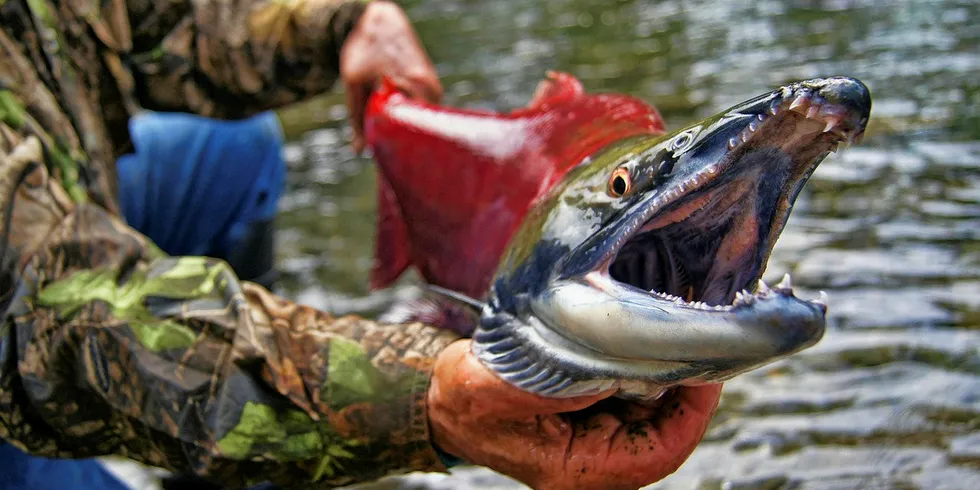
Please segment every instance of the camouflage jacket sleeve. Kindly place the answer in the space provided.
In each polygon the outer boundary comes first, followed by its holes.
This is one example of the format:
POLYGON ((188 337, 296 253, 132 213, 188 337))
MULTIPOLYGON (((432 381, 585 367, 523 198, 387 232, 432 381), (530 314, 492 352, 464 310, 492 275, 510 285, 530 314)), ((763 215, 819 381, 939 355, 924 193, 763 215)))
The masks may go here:
POLYGON ((175 471, 197 473, 234 487, 270 480, 290 488, 324 488, 412 470, 444 470, 429 441, 425 397, 435 354, 456 338, 451 334, 418 324, 384 325, 354 317, 335 318, 277 297, 255 285, 239 281, 224 263, 202 258, 170 258, 99 205, 73 198, 57 177, 57 165, 47 162, 42 138, 10 126, 37 127, 30 113, 20 112, 11 92, 0 89, 0 330, 0 438, 40 456, 77 457, 116 454, 175 471))
MULTIPOLYGON (((338 78, 340 48, 364 10, 367 0, 175 0, 162 2, 151 0, 127 0, 131 39, 111 39, 110 43, 118 44, 133 77, 140 104, 149 109, 188 112, 219 118, 236 118, 285 105, 328 91, 338 78)), ((93 21, 106 27, 96 32, 126 32, 125 27, 110 26, 118 16, 105 15, 93 21)), ((107 34, 104 38, 120 38, 107 34)))

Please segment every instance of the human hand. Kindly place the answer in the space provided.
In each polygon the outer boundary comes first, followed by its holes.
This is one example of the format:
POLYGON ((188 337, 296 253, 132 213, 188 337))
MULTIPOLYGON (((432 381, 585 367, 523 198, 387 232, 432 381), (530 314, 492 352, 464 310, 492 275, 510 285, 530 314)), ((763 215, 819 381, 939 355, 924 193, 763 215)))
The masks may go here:
POLYGON ((439 355, 428 395, 429 419, 434 443, 441 449, 468 462, 485 466, 517 479, 536 489, 634 489, 657 481, 674 472, 689 456, 703 436, 720 397, 721 385, 681 388, 665 395, 653 407, 611 398, 612 392, 593 396, 561 399, 540 397, 511 386, 486 369, 470 351, 472 341, 462 340, 452 344, 439 355))
POLYGON ((369 3, 354 29, 347 37, 340 53, 340 64, 341 78, 346 90, 349 117, 354 133, 352 145, 359 154, 364 148, 363 124, 365 105, 376 84, 385 76, 410 97, 437 103, 441 101, 443 93, 435 68, 403 10, 394 3, 386 1, 374 1, 369 3))

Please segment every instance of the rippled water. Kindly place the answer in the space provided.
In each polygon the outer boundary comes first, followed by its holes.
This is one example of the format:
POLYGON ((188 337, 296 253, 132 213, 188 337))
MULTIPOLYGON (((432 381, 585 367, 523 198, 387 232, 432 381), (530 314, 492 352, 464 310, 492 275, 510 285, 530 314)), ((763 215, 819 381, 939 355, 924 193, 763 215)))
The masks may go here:
MULTIPOLYGON (((406 4, 444 79, 448 104, 504 110, 526 103, 546 68, 572 72, 592 91, 621 91, 654 102, 673 128, 794 79, 842 74, 858 77, 869 85, 875 100, 864 144, 830 158, 816 171, 775 251, 766 278, 770 283, 789 270, 805 298, 822 288, 830 294, 829 332, 813 350, 726 383, 722 405, 704 442, 678 473, 651 487, 661 489, 819 488, 980 489, 980 21, 979 2, 931 1, 883 2, 870 0, 732 2, 582 0, 503 2, 422 0, 406 4)), ((288 152, 292 172, 280 222, 284 294, 334 312, 375 312, 407 287, 367 295, 366 280, 373 245, 375 198, 373 169, 368 159, 353 157, 346 145, 343 99, 335 94, 283 113, 283 121, 293 141, 288 152)), ((482 468, 458 468, 453 476, 417 475, 373 485, 378 488, 521 488, 516 483, 482 468)))

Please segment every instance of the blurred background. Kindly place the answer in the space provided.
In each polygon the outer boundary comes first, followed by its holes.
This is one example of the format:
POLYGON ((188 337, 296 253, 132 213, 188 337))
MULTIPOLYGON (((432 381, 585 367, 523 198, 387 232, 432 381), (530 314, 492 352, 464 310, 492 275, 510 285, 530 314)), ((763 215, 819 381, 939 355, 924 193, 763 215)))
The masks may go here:
MULTIPOLYGON (((637 0, 403 0, 405 6, 442 77, 448 105, 509 111, 526 103, 547 69, 569 72, 582 80, 588 91, 617 91, 637 96, 657 106, 673 129, 784 83, 817 76, 846 75, 859 78, 873 90, 872 118, 863 143, 826 160, 808 184, 773 255, 767 283, 790 271, 802 297, 815 297, 819 288, 830 294, 829 331, 816 348, 727 383, 720 409, 704 442, 677 473, 650 489, 980 489, 980 2, 924 0, 665 1, 637 0)), ((375 173, 369 157, 355 158, 349 149, 343 96, 338 92, 280 113, 288 138, 288 190, 281 203, 279 250, 283 294, 331 312, 373 314, 412 287, 410 278, 394 289, 372 294, 366 289, 375 229, 375 173)), ((459 467, 450 475, 412 475, 366 486, 375 489, 523 488, 518 484, 483 468, 459 467)))

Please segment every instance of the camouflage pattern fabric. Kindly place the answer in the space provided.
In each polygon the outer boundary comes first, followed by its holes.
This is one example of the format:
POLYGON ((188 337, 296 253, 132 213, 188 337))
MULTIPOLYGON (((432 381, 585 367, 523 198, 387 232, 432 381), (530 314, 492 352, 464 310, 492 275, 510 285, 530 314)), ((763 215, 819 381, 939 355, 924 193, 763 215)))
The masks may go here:
POLYGON ((364 8, 362 2, 335 0, 169 0, 102 0, 0 0, 0 314, 0 438, 37 455, 66 458, 116 454, 175 471, 196 473, 235 488, 268 480, 289 488, 326 488, 413 470, 445 470, 429 440, 425 398, 434 358, 456 336, 421 324, 388 325, 350 316, 339 318, 279 298, 259 286, 238 280, 225 262, 195 257, 169 257, 119 218, 114 198, 112 162, 129 147, 126 120, 142 107, 228 118, 244 117, 326 91, 337 78, 339 48, 364 8))

